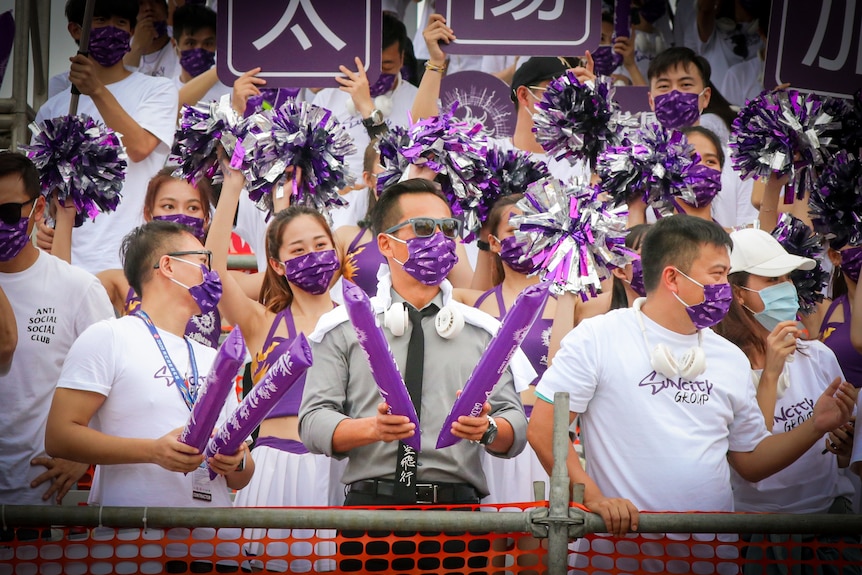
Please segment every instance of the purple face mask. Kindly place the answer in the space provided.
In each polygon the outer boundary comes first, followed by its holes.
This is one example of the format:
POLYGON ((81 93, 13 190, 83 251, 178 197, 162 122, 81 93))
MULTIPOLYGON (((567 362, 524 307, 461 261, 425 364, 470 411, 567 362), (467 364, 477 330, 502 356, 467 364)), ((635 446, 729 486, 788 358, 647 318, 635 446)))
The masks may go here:
POLYGON ((595 51, 591 53, 594 63, 594 72, 601 75, 610 76, 622 63, 622 56, 614 52, 612 45, 600 45, 595 51))
POLYGON ((686 311, 697 330, 709 328, 721 321, 727 313, 732 302, 732 290, 730 284, 726 283, 703 285, 677 269, 680 274, 693 283, 703 288, 704 296, 704 301, 698 304, 690 305, 685 302, 674 292, 676 299, 685 306, 686 311))
POLYGON ((205 238, 204 219, 178 213, 158 216, 153 216, 152 220, 169 221, 184 225, 190 228, 194 236, 201 241, 205 238))
POLYGON ((646 292, 643 279, 643 273, 642 264, 640 259, 632 260, 632 278, 629 284, 633 291, 641 297, 646 296, 646 292))
POLYGON ((370 94, 372 98, 382 95, 390 91, 393 87, 395 82, 396 76, 395 74, 380 74, 377 80, 370 87, 370 94))
POLYGON ((860 268, 862 268, 862 246, 845 249, 840 252, 841 256, 841 260, 840 269, 848 278, 854 282, 858 283, 860 275, 860 268))
POLYGON ((183 69, 189 73, 192 77, 196 77, 210 69, 215 64, 215 52, 210 51, 203 48, 194 48, 196 49, 185 50, 181 51, 180 59, 180 63, 183 69))
POLYGON ((334 274, 340 267, 338 256, 335 250, 330 249, 302 255, 284 262, 286 279, 307 293, 314 295, 324 294, 328 289, 334 274))
POLYGON ((715 197, 721 189, 721 171, 702 164, 695 164, 689 170, 684 179, 694 193, 695 201, 691 204, 698 208, 707 206, 715 197))
POLYGON ((98 64, 104 67, 110 67, 121 61, 125 54, 130 51, 130 40, 131 36, 129 32, 113 26, 92 27, 89 43, 89 56, 93 58, 98 64))
POLYGON ((389 235, 394 240, 407 245, 408 257, 406 261, 402 262, 394 258, 410 276, 425 285, 434 286, 441 284, 458 260, 455 250, 455 244, 453 240, 445 237, 440 231, 429 237, 417 237, 405 240, 389 235))
POLYGON ((21 218, 17 223, 10 225, 0 220, 0 262, 6 262, 10 261, 19 255, 29 241, 28 229, 29 221, 35 207, 35 201, 34 206, 31 210, 30 216, 21 218))
POLYGON ((500 241, 501 246, 500 257, 504 264, 516 273, 529 274, 533 272, 535 267, 532 261, 528 259, 521 261, 521 257, 527 254, 526 245, 518 242, 515 236, 510 236, 500 241))
POLYGON ((668 93, 654 97, 655 112, 656 118, 665 129, 677 129, 693 125, 700 118, 699 94, 690 93, 674 90, 668 93))
MULTIPOLYGON (((220 277, 216 271, 208 270, 205 265, 199 264, 203 276, 203 280, 200 284, 193 286, 188 286, 171 277, 173 282, 188 290, 191 296, 201 310, 201 314, 206 314, 215 309, 222 295, 222 285, 220 277)), ((168 256, 173 259, 191 265, 199 265, 194 262, 172 256, 168 256)))

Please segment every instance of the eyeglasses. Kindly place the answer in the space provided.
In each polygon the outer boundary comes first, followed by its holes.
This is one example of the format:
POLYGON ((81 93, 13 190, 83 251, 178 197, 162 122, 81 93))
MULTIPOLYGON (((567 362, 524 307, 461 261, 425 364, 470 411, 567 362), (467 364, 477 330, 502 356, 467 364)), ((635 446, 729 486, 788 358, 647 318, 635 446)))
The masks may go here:
POLYGON ((442 218, 419 217, 415 218, 411 218, 388 229, 383 233, 391 234, 409 225, 412 226, 413 231, 417 237, 429 237, 434 235, 438 227, 445 237, 452 239, 456 238, 459 234, 461 230, 461 221, 455 218, 442 218))
POLYGON ((547 87, 537 86, 526 86, 528 90, 535 100, 540 100, 543 98, 544 94, 547 90, 547 87), (538 91, 538 95, 537 95, 534 91, 538 91))
MULTIPOLYGON (((206 267, 209 272, 212 268, 211 262, 212 260, 212 252, 208 250, 191 250, 189 251, 180 251, 167 253, 165 255, 193 265, 203 265, 199 262, 194 262, 183 259, 179 256, 194 255, 201 255, 206 256, 206 267)), ((153 269, 159 269, 159 263, 157 262, 153 267, 153 269)))
POLYGON ((37 199, 35 198, 22 203, 16 203, 12 202, 8 203, 0 204, 0 221, 1 221, 9 225, 17 224, 22 218, 22 207, 33 202, 37 199))

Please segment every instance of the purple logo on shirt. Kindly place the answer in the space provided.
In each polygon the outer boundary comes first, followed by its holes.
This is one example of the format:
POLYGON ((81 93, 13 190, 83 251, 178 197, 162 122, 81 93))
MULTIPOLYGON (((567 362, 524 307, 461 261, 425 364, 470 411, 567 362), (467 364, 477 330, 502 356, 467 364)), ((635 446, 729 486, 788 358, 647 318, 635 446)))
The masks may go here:
POLYGON ((667 390, 669 390, 674 393, 674 402, 682 404, 686 404, 701 405, 706 403, 710 398, 714 385, 707 380, 699 381, 689 381, 683 378, 671 379, 665 377, 655 371, 652 371, 638 383, 638 387, 651 387, 651 395, 656 395, 667 390))
POLYGON ((775 412, 774 420, 776 425, 783 425, 785 432, 789 431, 801 424, 813 415, 814 401, 809 398, 805 398, 794 405, 787 406, 783 406, 775 412))

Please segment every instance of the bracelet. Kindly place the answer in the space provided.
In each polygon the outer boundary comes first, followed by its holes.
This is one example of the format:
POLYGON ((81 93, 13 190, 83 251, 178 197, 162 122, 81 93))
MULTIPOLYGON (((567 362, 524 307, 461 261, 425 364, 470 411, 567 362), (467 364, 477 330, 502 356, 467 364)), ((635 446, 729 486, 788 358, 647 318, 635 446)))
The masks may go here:
POLYGON ((490 251, 490 246, 489 242, 481 240, 477 240, 476 243, 478 249, 482 251, 490 251))
POLYGON ((444 75, 447 69, 447 64, 444 63, 442 66, 440 66, 433 64, 428 60, 425 64, 425 69, 430 71, 437 72, 444 75))

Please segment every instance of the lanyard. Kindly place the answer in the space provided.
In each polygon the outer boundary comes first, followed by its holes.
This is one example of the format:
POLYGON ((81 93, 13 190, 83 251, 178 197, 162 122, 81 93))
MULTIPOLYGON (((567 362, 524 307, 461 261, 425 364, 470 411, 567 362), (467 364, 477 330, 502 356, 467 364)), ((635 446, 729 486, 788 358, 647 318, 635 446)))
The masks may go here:
POLYGON ((184 338, 188 348, 189 354, 189 360, 192 373, 189 386, 180 374, 170 357, 165 347, 161 337, 151 319, 144 310, 139 309, 133 314, 142 319, 149 330, 163 357, 166 365, 187 407, 191 410, 197 397, 198 385, 198 372, 196 362, 191 343, 187 338, 184 338))

